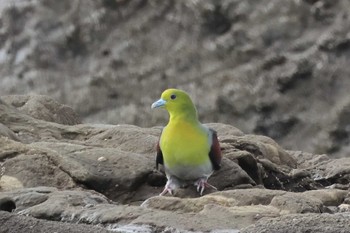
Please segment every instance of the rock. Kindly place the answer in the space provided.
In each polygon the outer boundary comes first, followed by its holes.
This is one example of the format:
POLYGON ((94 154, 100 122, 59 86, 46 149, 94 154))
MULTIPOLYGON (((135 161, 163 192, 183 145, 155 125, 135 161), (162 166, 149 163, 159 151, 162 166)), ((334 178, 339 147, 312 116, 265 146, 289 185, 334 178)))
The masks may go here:
POLYGON ((196 199, 192 198, 165 197, 161 196, 157 196, 150 198, 143 202, 141 206, 148 208, 170 211, 182 213, 189 213, 194 212, 196 213, 201 211, 208 205, 217 205, 221 206, 230 207, 237 206, 238 201, 232 198, 227 198, 221 195, 217 195, 213 194, 204 196, 196 199))
POLYGON ((50 221, 46 221, 30 217, 23 216, 9 213, 2 211, 0 211, 0 223, 2 227, 1 231, 11 233, 15 233, 36 232, 40 233, 53 232, 59 232, 85 233, 90 233, 99 232, 104 233, 113 232, 107 230, 100 227, 83 224, 75 224, 60 222, 50 221))
POLYGON ((319 168, 322 170, 324 170, 324 174, 326 174, 325 178, 328 180, 332 180, 332 183, 337 183, 344 184, 349 183, 350 175, 350 167, 349 169, 350 163, 350 158, 340 158, 342 159, 337 159, 330 161, 327 165, 323 164, 324 165, 319 168))
POLYGON ((40 143, 40 146, 50 148, 55 152, 56 156, 52 158, 59 167, 68 174, 74 181, 84 185, 104 194, 116 201, 119 197, 121 201, 123 199, 120 196, 128 192, 134 191, 147 180, 147 176, 152 172, 154 163, 142 154, 127 152, 113 148, 90 148, 62 143, 49 144, 40 143), (97 161, 100 156, 107 158, 108 163, 97 161))
POLYGON ((252 224, 257 224, 264 219, 276 218, 293 213, 307 212, 318 213, 328 204, 335 204, 334 198, 337 194, 339 199, 346 195, 346 191, 332 190, 320 190, 316 192, 295 193, 277 190, 251 189, 232 190, 217 192, 197 198, 187 198, 155 196, 146 200, 141 206, 123 205, 108 200, 105 196, 93 191, 75 189, 71 190, 59 190, 55 188, 43 187, 36 187, 0 193, 0 199, 13 198, 17 205, 16 212, 41 219, 98 225, 107 229, 140 228, 150 229, 150 231, 161 230, 168 228, 180 231, 202 231, 236 229, 241 229, 252 224))
POLYGON ((0 136, 7 137, 13 140, 18 141, 19 141, 19 139, 13 131, 12 131, 7 127, 1 123, 0 124, 0 136))
POLYGON ((225 158, 227 158, 235 162, 252 178, 256 184, 263 184, 263 179, 262 168, 259 163, 254 156, 250 153, 246 151, 236 150, 225 153, 225 158))
POLYGON ((67 188, 74 187, 75 183, 72 178, 59 168, 52 159, 45 151, 20 143, 7 140, 9 139, 0 138, 0 145, 2 145, 2 152, 0 155, 5 161, 2 166, 4 170, 2 179, 1 189, 9 189, 9 186, 5 183, 11 183, 3 179, 4 176, 13 177, 12 179, 16 179, 23 187, 48 186, 54 186, 62 188, 67 188))
POLYGON ((253 189, 231 190, 224 191, 210 194, 210 196, 222 196, 229 199, 233 199, 235 200, 237 204, 235 205, 239 206, 260 205, 269 205, 274 197, 283 195, 287 192, 286 191, 276 190, 271 190, 260 188, 262 189, 255 188, 253 189))
POLYGON ((276 207, 282 210, 282 213, 286 214, 293 213, 317 213, 328 212, 327 207, 330 206, 337 206, 343 202, 348 192, 346 191, 334 189, 325 189, 323 190, 314 190, 308 191, 301 193, 286 193, 282 195, 274 197, 271 201, 271 205, 276 207))
MULTIPOLYGON (((3 24, 3 41, 1 45, 0 92, 4 95, 35 93, 46 95, 75 109, 85 122, 138 125, 144 127, 165 124, 166 114, 150 112, 150 105, 166 87, 177 86, 190 92, 198 106, 199 115, 203 122, 221 122, 233 124, 246 133, 259 133, 273 138, 284 148, 307 151, 316 154, 330 153, 337 157, 348 153, 349 133, 346 129, 349 100, 347 91, 349 87, 348 78, 349 72, 347 52, 349 48, 348 22, 346 16, 350 5, 347 0, 330 1, 316 0, 293 1, 287 4, 277 0, 265 0, 252 3, 232 1, 166 2, 154 2, 100 1, 88 0, 88 4, 79 4, 73 1, 63 0, 59 3, 41 0, 25 4, 17 3, 2 6, 0 19, 3 24), (267 5, 271 7, 266 11, 258 11, 267 5), (122 26, 115 28, 115 21, 122 26)), ((31 108, 41 109, 43 113, 35 113, 41 120, 48 110, 37 97, 31 108)), ((63 116, 50 119, 63 123, 67 118, 63 116)))
POLYGON ((331 206, 337 206, 341 204, 342 203, 349 192, 348 191, 333 189, 322 189, 320 190, 313 190, 304 192, 303 195, 310 197, 313 199, 317 199, 321 201, 324 204, 322 205, 331 206))
POLYGON ((224 157, 222 163, 222 167, 210 177, 209 182, 217 188, 219 189, 217 190, 222 190, 227 188, 231 188, 241 184, 247 184, 256 185, 256 184, 252 178, 238 165, 232 161, 224 157))
POLYGON ((60 104, 47 96, 41 95, 16 95, 14 96, 3 96, 1 97, 4 102, 15 107, 19 110, 37 119, 38 119, 50 122, 55 122, 61 124, 72 125, 82 123, 78 116, 72 108, 65 105, 60 104))
POLYGON ((1 37, 0 50, 0 94, 5 95, 0 101, 0 197, 5 209, 14 213, 0 212, 1 232, 105 232, 109 230, 125 232, 297 232, 350 232, 346 211, 349 203, 349 162, 346 156, 350 153, 349 109, 350 105, 349 88, 349 0, 310 0, 285 2, 276 0, 246 1, 111 1, 51 1, 40 0, 36 1, 14 1, 10 4, 0 4, 1 37), (218 132, 224 157, 222 169, 214 173, 209 182, 218 187, 218 191, 207 189, 203 198, 191 187, 176 190, 176 197, 158 197, 165 180, 163 171, 156 171, 154 162, 155 148, 161 129, 166 123, 167 113, 150 111, 150 105, 166 87, 178 87, 189 92, 198 108, 198 113, 202 122, 223 122, 206 124, 218 132))
POLYGON ((218 123, 207 123, 206 126, 210 128, 214 129, 216 130, 220 140, 226 137, 227 136, 231 137, 234 136, 243 136, 244 134, 242 131, 235 127, 231 125, 227 125, 218 123))
POLYGON ((347 94, 349 84, 347 78, 349 71, 345 54, 349 50, 348 23, 345 18, 349 4, 346 0, 332 1, 321 1, 311 0, 291 2, 284 4, 276 0, 265 0, 248 4, 243 2, 229 1, 189 3, 185 1, 156 3, 146 2, 141 8, 138 2, 91 1, 87 4, 82 5, 66 0, 59 3, 40 1, 1 7, 1 20, 4 26, 1 65, 1 94, 39 93, 48 95, 74 108, 86 122, 100 122, 112 124, 130 124, 148 127, 164 123, 165 114, 154 114, 149 109, 149 105, 166 86, 178 86, 189 91, 196 101, 201 118, 205 122, 223 122, 236 125, 246 133, 259 133, 272 137, 286 149, 309 151, 314 154, 330 153, 339 156, 349 151, 348 145, 349 135, 346 129, 346 111, 349 101, 347 94), (267 11, 258 11, 267 4, 271 6, 267 11), (122 27, 114 28, 117 20, 122 27), (199 41, 194 48, 192 41, 199 41), (159 37, 164 43, 159 46, 159 37), (90 15, 96 16, 92 21, 90 15))
MULTIPOLYGON (((15 145, 17 149, 21 147, 24 151, 20 152, 16 152, 12 158, 7 158, 3 166, 5 169, 4 175, 16 177, 21 182, 24 187, 47 186, 52 185, 63 188, 76 187, 77 183, 82 184, 106 194, 112 197, 116 198, 127 191, 132 191, 137 189, 137 187, 146 181, 148 174, 150 174, 153 168, 153 163, 144 156, 127 152, 114 148, 101 149, 65 143, 42 143, 34 143, 30 146, 24 145, 19 146, 15 145), (103 156, 108 159, 108 163, 98 161, 99 156, 103 156), (35 161, 35 163, 27 162, 29 161, 35 161)), ((6 144, 9 149, 11 144, 6 144)))
POLYGON ((235 232, 254 224, 258 227, 260 222, 295 214, 320 213, 335 213, 348 210, 343 206, 348 203, 349 195, 346 184, 348 168, 347 159, 332 159, 326 155, 314 155, 302 152, 284 150, 272 139, 265 136, 250 135, 244 134, 232 126, 221 124, 207 124, 212 128, 218 131, 223 155, 222 168, 211 176, 209 182, 219 190, 206 189, 204 196, 200 196, 193 186, 177 189, 174 196, 158 196, 166 182, 162 169, 155 171, 155 146, 161 132, 161 127, 145 128, 129 125, 83 124, 74 125, 60 124, 32 117, 27 113, 12 106, 0 103, 0 119, 3 125, 15 134, 18 140, 10 137, 0 137, 0 208, 9 211, 14 211, 17 215, 6 215, 5 222, 12 227, 11 219, 21 218, 24 224, 34 220, 21 215, 57 222, 55 224, 36 220, 38 225, 45 229, 57 229, 63 221, 74 225, 63 225, 68 228, 76 226, 77 231, 87 223, 94 229, 98 224, 102 231, 164 232, 205 231, 224 232, 229 230, 235 232))
POLYGON ((17 179, 17 178, 5 175, 2 175, 0 178, 0 190, 3 191, 8 191, 16 189, 23 188, 23 183, 17 179))
POLYGON ((350 191, 347 196, 345 198, 344 203, 346 204, 350 204, 350 191))
MULTIPOLYGON (((115 198, 128 192, 135 191, 147 178, 154 168, 154 162, 150 160, 150 152, 154 153, 156 136, 150 135, 138 127, 116 126, 65 126, 43 121, 38 121, 2 104, 4 109, 3 118, 10 126, 21 132, 20 137, 31 144, 16 143, 0 137, 0 143, 4 146, 0 157, 7 160, 3 165, 4 171, 3 175, 16 177, 24 187, 32 187, 44 185, 53 185, 57 187, 76 187, 78 182, 115 198), (18 129, 18 125, 11 122, 12 116, 25 124, 18 129), (109 162, 97 161, 100 156, 107 158, 109 162), (101 149, 102 145, 112 148, 101 149), (27 162, 35 160, 35 163, 27 162), (58 138, 61 142, 56 141, 58 138), (43 141, 35 143, 39 140, 43 141), (128 151, 136 151, 134 153, 128 151)), ((158 131, 149 130, 153 135, 158 131)))
POLYGON ((305 176, 297 176, 293 173, 299 165, 295 152, 284 151, 275 141, 268 137, 255 135, 244 135, 242 136, 221 137, 221 146, 224 153, 224 157, 236 162, 254 181, 257 184, 262 184, 266 187, 272 189, 280 189, 292 191, 303 191, 316 188, 317 184, 312 178, 313 173, 305 170, 304 172, 305 176))
POLYGON ((225 147, 227 147, 249 152, 256 158, 259 159, 267 159, 273 163, 277 165, 283 165, 290 169, 291 168, 295 168, 297 164, 295 158, 282 149, 275 141, 270 138, 262 136, 254 135, 246 135, 239 137, 230 137, 229 139, 223 138, 222 141, 223 145, 229 144, 225 147))
POLYGON ((103 196, 95 192, 75 190, 66 190, 62 191, 52 188, 40 187, 1 193, 3 197, 12 196, 18 205, 17 210, 20 214, 32 216, 37 218, 75 223, 84 223, 102 226, 108 229, 124 226, 148 226, 152 229, 165 229, 168 227, 182 231, 187 230, 203 231, 238 228, 252 224, 256 218, 278 216, 278 209, 266 205, 236 206, 237 201, 233 199, 218 195, 210 195, 204 196, 198 199, 188 198, 162 197, 155 197, 148 200, 141 206, 117 205, 110 202, 103 196))
POLYGON ((287 215, 282 216, 275 218, 268 218, 262 219, 255 224, 241 230, 242 233, 264 232, 275 233, 283 232, 287 233, 298 232, 309 232, 332 233, 345 233, 350 231, 350 228, 348 222, 348 214, 330 214, 326 213, 322 214, 308 213, 310 214, 295 215, 297 214, 287 215))
POLYGON ((325 154, 317 155, 319 154, 314 154, 298 151, 288 151, 288 153, 292 155, 296 159, 299 168, 307 169, 316 167, 323 163, 325 163, 330 160, 329 156, 328 156, 325 154))
POLYGON ((323 205, 321 201, 316 199, 314 199, 307 197, 301 197, 301 195, 295 194, 285 194, 285 195, 274 197, 271 202, 271 205, 276 207, 282 210, 282 214, 297 213, 321 213, 323 205))
MULTIPOLYGON (((2 105, 4 122, 17 132, 21 140, 25 141, 30 144, 15 143, 4 139, 0 141, 4 146, 3 157, 7 159, 4 165, 4 175, 14 177, 19 180, 24 187, 43 186, 51 184, 57 187, 76 187, 79 183, 104 194, 112 199, 124 202, 135 200, 131 197, 136 194, 135 201, 141 201, 160 192, 161 185, 165 178, 159 177, 151 183, 157 184, 151 193, 150 187, 143 185, 149 181, 148 176, 152 175, 154 167, 155 146, 161 132, 158 128, 144 129, 136 126, 120 125, 115 126, 107 125, 88 125, 66 126, 35 119, 8 106, 2 105), (23 127, 13 123, 13 117, 29 127, 23 127), (36 163, 28 163, 27 160, 36 160, 36 163), (107 161, 98 161, 102 156, 107 161), (37 172, 41 170, 41 176, 37 172), (51 177, 49 180, 43 177, 51 177), (144 196, 139 194, 144 192, 144 196), (18 163, 22 166, 17 167, 18 163)), ((211 177, 210 182, 220 190, 242 185, 257 185, 255 181, 236 163, 236 157, 225 156, 225 150, 222 168, 211 177)), ((240 156, 238 164, 242 164, 251 162, 253 167, 246 167, 247 171, 254 171, 257 165, 257 160, 248 153, 250 157, 240 156)), ((265 141, 273 144, 259 144, 262 148, 262 155, 269 153, 264 147, 274 148, 278 144, 264 137, 265 141)), ((223 137, 227 138, 229 134, 224 132, 225 125, 212 124, 211 127, 222 131, 223 137)), ((242 135, 233 141, 223 141, 227 148, 233 148, 242 135)), ((241 135, 234 127, 227 126, 230 132, 241 135)), ((189 192, 184 195, 197 196, 197 192, 189 192)), ((254 143, 254 139, 245 139, 245 143, 254 143)), ((259 179, 259 175, 255 174, 254 179, 259 179)))
POLYGON ((339 187, 343 186, 343 189, 347 189, 347 185, 350 181, 350 171, 349 167, 350 163, 350 159, 348 158, 331 159, 325 155, 316 155, 309 160, 304 161, 300 166, 305 168, 311 175, 314 180, 318 183, 324 187, 327 186, 331 187, 335 187, 335 186, 339 187))
POLYGON ((175 214, 170 211, 166 214, 158 215, 144 215, 132 222, 140 224, 149 223, 165 227, 168 226, 179 229, 181 231, 187 230, 194 231, 213 231, 238 230, 244 226, 252 224, 255 218, 278 215, 278 210, 270 206, 264 206, 238 207, 226 208, 220 205, 207 205, 200 213, 175 214))
POLYGON ((23 190, 13 193, 15 199, 18 204, 18 208, 21 214, 30 215, 37 218, 50 220, 63 221, 68 219, 72 222, 78 219, 72 219, 75 215, 79 215, 82 209, 86 208, 90 208, 98 204, 105 204, 109 202, 107 198, 102 195, 93 192, 89 192, 69 190, 63 191, 52 190, 49 193, 48 190, 43 190, 39 188, 23 190), (79 206, 80 210, 76 208, 79 206))
POLYGON ((350 212, 350 205, 348 204, 342 204, 338 206, 339 210, 339 212, 350 212))

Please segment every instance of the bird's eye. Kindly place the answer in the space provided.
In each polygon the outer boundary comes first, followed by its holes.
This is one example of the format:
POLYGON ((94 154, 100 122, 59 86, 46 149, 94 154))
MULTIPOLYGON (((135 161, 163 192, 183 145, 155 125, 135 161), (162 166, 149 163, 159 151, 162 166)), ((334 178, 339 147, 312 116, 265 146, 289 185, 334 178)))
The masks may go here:
POLYGON ((173 94, 169 97, 173 100, 176 99, 176 95, 174 94, 173 94))

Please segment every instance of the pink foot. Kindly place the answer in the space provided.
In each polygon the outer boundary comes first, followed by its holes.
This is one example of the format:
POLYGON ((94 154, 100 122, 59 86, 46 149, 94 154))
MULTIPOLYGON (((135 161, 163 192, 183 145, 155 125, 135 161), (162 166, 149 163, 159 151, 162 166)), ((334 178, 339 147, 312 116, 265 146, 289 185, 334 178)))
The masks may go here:
POLYGON ((202 178, 197 181, 196 181, 194 185, 197 186, 197 192, 200 192, 201 197, 203 194, 203 190, 204 192, 205 188, 211 188, 215 190, 217 190, 217 188, 216 187, 212 185, 207 182, 207 179, 203 178, 202 178))
POLYGON ((167 187, 165 187, 163 191, 158 195, 161 196, 162 196, 168 193, 171 195, 173 195, 172 191, 173 190, 167 187))

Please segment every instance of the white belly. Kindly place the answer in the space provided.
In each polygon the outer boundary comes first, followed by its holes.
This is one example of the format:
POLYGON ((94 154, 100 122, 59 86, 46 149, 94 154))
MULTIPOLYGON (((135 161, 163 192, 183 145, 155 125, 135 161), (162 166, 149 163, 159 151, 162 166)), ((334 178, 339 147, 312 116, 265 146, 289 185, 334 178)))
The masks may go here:
POLYGON ((192 166, 187 166, 183 165, 179 166, 175 166, 170 169, 166 168, 165 166, 165 170, 167 177, 172 176, 174 176, 181 180, 190 181, 196 180, 200 178, 207 178, 213 173, 213 169, 210 161, 208 161, 208 162, 202 165, 192 166))

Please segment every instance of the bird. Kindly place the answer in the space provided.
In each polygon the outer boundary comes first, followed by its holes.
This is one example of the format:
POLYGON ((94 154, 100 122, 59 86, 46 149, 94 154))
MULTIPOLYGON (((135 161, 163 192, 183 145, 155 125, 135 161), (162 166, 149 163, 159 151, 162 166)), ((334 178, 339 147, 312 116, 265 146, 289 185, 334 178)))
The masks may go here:
POLYGON ((175 189, 184 187, 191 183, 197 187, 197 191, 202 197, 205 188, 211 188, 217 190, 217 188, 208 183, 208 178, 213 174, 214 170, 219 170, 221 166, 221 158, 222 160, 221 150, 216 131, 200 123, 196 107, 188 94, 184 91, 171 88, 166 90, 161 94, 161 98, 152 104, 150 108, 162 108, 166 109, 169 115, 169 120, 167 125, 163 128, 156 146, 157 151, 156 156, 156 167, 158 171, 159 164, 163 165, 167 181, 164 189, 159 195, 164 195, 168 193, 172 196, 175 189))

